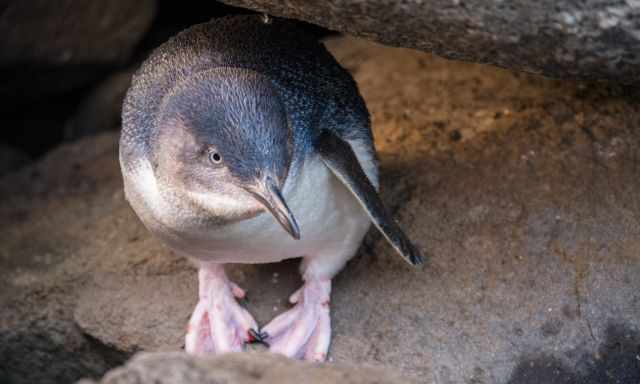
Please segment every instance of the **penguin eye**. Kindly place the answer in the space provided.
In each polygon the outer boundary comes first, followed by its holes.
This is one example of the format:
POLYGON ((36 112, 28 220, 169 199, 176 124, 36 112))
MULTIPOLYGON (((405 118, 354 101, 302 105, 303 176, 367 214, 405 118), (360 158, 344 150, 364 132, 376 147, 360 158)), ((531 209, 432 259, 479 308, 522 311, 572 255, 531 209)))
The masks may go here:
POLYGON ((216 151, 215 150, 209 152, 209 159, 212 163, 216 164, 220 164, 222 161, 221 155, 216 151))

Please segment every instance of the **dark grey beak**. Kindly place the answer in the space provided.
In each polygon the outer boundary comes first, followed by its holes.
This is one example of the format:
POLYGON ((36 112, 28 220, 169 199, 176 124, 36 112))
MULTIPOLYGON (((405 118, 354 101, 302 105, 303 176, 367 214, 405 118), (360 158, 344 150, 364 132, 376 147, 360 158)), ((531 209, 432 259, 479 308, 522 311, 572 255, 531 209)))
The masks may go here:
POLYGON ((300 238, 300 233, 298 225, 293 215, 289 209, 275 181, 272 177, 268 176, 257 185, 246 189, 259 201, 259 202, 265 206, 280 224, 294 239, 299 240, 300 238))

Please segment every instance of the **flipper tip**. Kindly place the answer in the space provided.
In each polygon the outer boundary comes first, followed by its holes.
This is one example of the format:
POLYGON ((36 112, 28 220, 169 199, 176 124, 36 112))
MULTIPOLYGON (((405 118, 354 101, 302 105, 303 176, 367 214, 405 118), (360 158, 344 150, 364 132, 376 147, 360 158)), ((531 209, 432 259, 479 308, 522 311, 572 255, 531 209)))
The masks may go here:
POLYGON ((425 257, 422 252, 421 252, 416 248, 412 248, 411 253, 409 255, 408 260, 412 266, 420 267, 424 266, 425 263, 427 259, 425 257))

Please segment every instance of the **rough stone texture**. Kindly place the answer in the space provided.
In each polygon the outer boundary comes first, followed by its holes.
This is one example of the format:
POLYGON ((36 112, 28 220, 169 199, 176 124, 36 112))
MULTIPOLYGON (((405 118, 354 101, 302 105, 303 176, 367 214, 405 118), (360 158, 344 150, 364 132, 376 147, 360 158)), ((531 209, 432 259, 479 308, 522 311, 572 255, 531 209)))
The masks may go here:
POLYGON ((380 0, 332 0, 328 1, 300 0, 277 1, 267 0, 221 0, 227 4, 245 7, 279 16, 299 19, 358 36, 373 39, 389 45, 413 48, 435 53, 447 58, 485 63, 557 77, 601 78, 629 82, 640 81, 640 3, 636 0, 589 0, 585 1, 563 0, 424 0, 402 1, 380 0))
MULTIPOLYGON (((378 233, 371 232, 359 254, 336 279, 332 296, 334 336, 330 357, 333 362, 391 367, 423 383, 640 383, 640 209, 639 96, 626 89, 557 81, 477 65, 449 62, 415 51, 389 48, 351 39, 332 41, 329 47, 354 75, 370 109, 381 160, 383 198, 419 245, 431 254, 431 262, 422 270, 412 269, 392 251, 378 233)), ((97 373, 137 351, 177 350, 182 347, 184 327, 196 301, 197 284, 194 267, 150 237, 124 200, 117 161, 116 134, 106 134, 58 149, 34 166, 0 181, 0 282, 0 382, 57 382, 97 373)), ((299 284, 296 261, 273 265, 232 267, 231 277, 250 291, 247 305, 261 325, 286 308, 286 298, 299 284)))
POLYGON ((67 0, 7 0, 0 5, 0 66, 3 77, 0 87, 0 96, 3 100, 0 110, 12 110, 15 106, 44 97, 74 90, 100 78, 107 69, 126 64, 153 21, 156 5, 156 0, 129 1, 125 0, 99 1, 67 0))
POLYGON ((109 211, 115 207, 111 199, 118 185, 120 175, 116 167, 117 143, 114 137, 103 137, 59 149, 39 162, 4 178, 0 182, 0 308, 0 383, 69 383, 83 376, 97 375, 125 360, 126 355, 84 335, 73 320, 73 311, 77 304, 79 294, 96 273, 95 260, 108 252, 106 244, 96 247, 102 236, 93 233, 100 218, 114 219, 109 211))
POLYGON ((132 76, 136 68, 130 68, 115 73, 111 75, 94 88, 79 105, 77 110, 65 125, 65 139, 70 140, 92 135, 106 131, 119 129, 121 122, 121 110, 123 101, 130 84, 132 76))
POLYGON ((4 66, 27 63, 46 64, 54 66, 86 64, 122 64, 131 56, 132 50, 150 26, 155 11, 155 0, 130 1, 126 0, 114 0, 106 2, 90 2, 79 0, 60 0, 53 2, 45 0, 10 0, 3 3, 0 12, 0 65, 4 66))
MULTIPOLYGON (((409 380, 389 371, 377 368, 340 365, 322 365, 298 362, 274 354, 246 354, 238 353, 209 358, 194 358, 182 353, 142 353, 134 357, 125 367, 116 369, 108 373, 99 383, 104 384, 190 384, 213 383, 238 384, 332 384, 336 383, 345 384, 409 384, 409 380)), ((85 380, 77 384, 96 384, 96 382, 85 380)))

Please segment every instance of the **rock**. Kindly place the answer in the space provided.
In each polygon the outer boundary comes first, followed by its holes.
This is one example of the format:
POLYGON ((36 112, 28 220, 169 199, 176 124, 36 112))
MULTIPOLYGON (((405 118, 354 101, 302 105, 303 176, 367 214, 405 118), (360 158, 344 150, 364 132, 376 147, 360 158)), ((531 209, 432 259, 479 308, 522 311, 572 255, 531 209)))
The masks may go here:
POLYGON ((121 0, 105 2, 87 2, 79 0, 61 0, 54 3, 44 0, 10 0, 3 5, 0 15, 0 35, 4 36, 0 44, 0 64, 4 66, 34 64, 58 67, 63 66, 91 64, 104 65, 123 64, 131 57, 132 51, 151 25, 155 10, 155 0, 131 1, 121 0))
MULTIPOLYGON (((206 358, 195 358, 182 353, 142 353, 134 357, 125 367, 116 369, 108 373, 99 383, 104 384, 195 384, 206 383, 247 384, 253 383, 270 384, 330 384, 334 383, 349 384, 381 384, 410 383, 407 379, 389 371, 378 368, 341 365, 320 365, 293 361, 281 356, 270 354, 246 354, 238 353, 206 358)), ((77 384, 89 384, 97 382, 82 381, 77 384)))
POLYGON ((30 160, 29 156, 21 151, 1 143, 0 144, 0 176, 5 174, 16 170, 28 163, 30 160))
POLYGON ((127 355, 85 335, 74 322, 73 311, 83 288, 93 275, 85 266, 93 264, 98 256, 85 246, 101 237, 88 233, 99 217, 108 216, 113 205, 110 201, 120 177, 114 160, 117 156, 117 144, 112 135, 60 148, 40 161, 0 179, 0 219, 3 229, 0 233, 0 305, 3 309, 0 315, 0 383, 51 383, 72 382, 83 376, 99 376, 108 369, 124 361, 127 355), (97 190, 97 186, 106 188, 108 196, 97 190))
MULTIPOLYGON (((405 376, 427 383, 541 383, 556 378, 588 383, 640 381, 636 348, 640 340, 640 207, 637 203, 640 109, 637 95, 624 88, 553 80, 476 65, 445 61, 414 50, 394 49, 352 39, 331 40, 329 47, 353 74, 370 109, 381 162, 383 198, 421 248, 431 254, 431 262, 421 270, 407 266, 374 230, 369 234, 359 254, 336 279, 332 294, 334 338, 329 355, 333 362, 394 368, 405 376)), ((0 383, 71 382, 82 376, 96 377, 138 351, 175 351, 182 348, 185 326, 196 301, 197 285, 194 266, 151 237, 124 200, 117 158, 117 133, 108 133, 61 147, 35 164, 0 180, 0 308, 0 383)), ((279 264, 231 266, 230 276, 249 291, 248 307, 261 325, 286 308, 286 298, 299 285, 296 260, 279 264)))
POLYGON ((346 0, 332 1, 294 0, 285 2, 266 0, 221 0, 230 5, 245 7, 283 17, 299 19, 339 31, 375 40, 389 45, 419 49, 451 59, 493 64, 502 67, 538 73, 561 78, 574 78, 607 79, 625 82, 637 82, 640 78, 640 6, 632 0, 588 1, 549 0, 539 1, 517 0, 452 0, 399 2, 378 0, 346 0))
POLYGON ((75 90, 97 80, 110 69, 124 65, 130 60, 136 47, 150 27, 154 17, 156 4, 155 0, 130 1, 122 0, 103 2, 89 2, 78 0, 64 0, 53 2, 42 0, 9 0, 2 5, 0 15, 0 66, 3 71, 4 78, 0 88, 0 97, 3 101, 0 110, 11 110, 17 105, 21 105, 48 96, 56 95, 75 90))
POLYGON ((20 107, 6 103, 0 103, 0 124, 3 128, 1 140, 5 142, 12 147, 23 151, 33 158, 39 158, 59 145, 64 139, 64 130, 66 122, 74 115, 79 104, 84 100, 83 94, 74 93, 62 96, 47 98, 36 101, 31 101, 20 107))
POLYGON ((72 140, 87 136, 93 135, 107 131, 119 129, 121 122, 121 115, 122 104, 133 75, 135 68, 129 68, 129 69, 117 72, 111 75, 95 87, 86 97, 79 106, 75 114, 65 125, 65 139, 72 140))
POLYGON ((5 76, 0 86, 0 110, 3 114, 14 113, 16 109, 35 109, 34 105, 44 102, 50 102, 55 97, 57 103, 63 102, 63 98, 74 99, 68 95, 80 90, 87 85, 100 80, 106 73, 106 68, 99 66, 71 66, 57 67, 25 66, 8 68, 4 72, 5 76))

